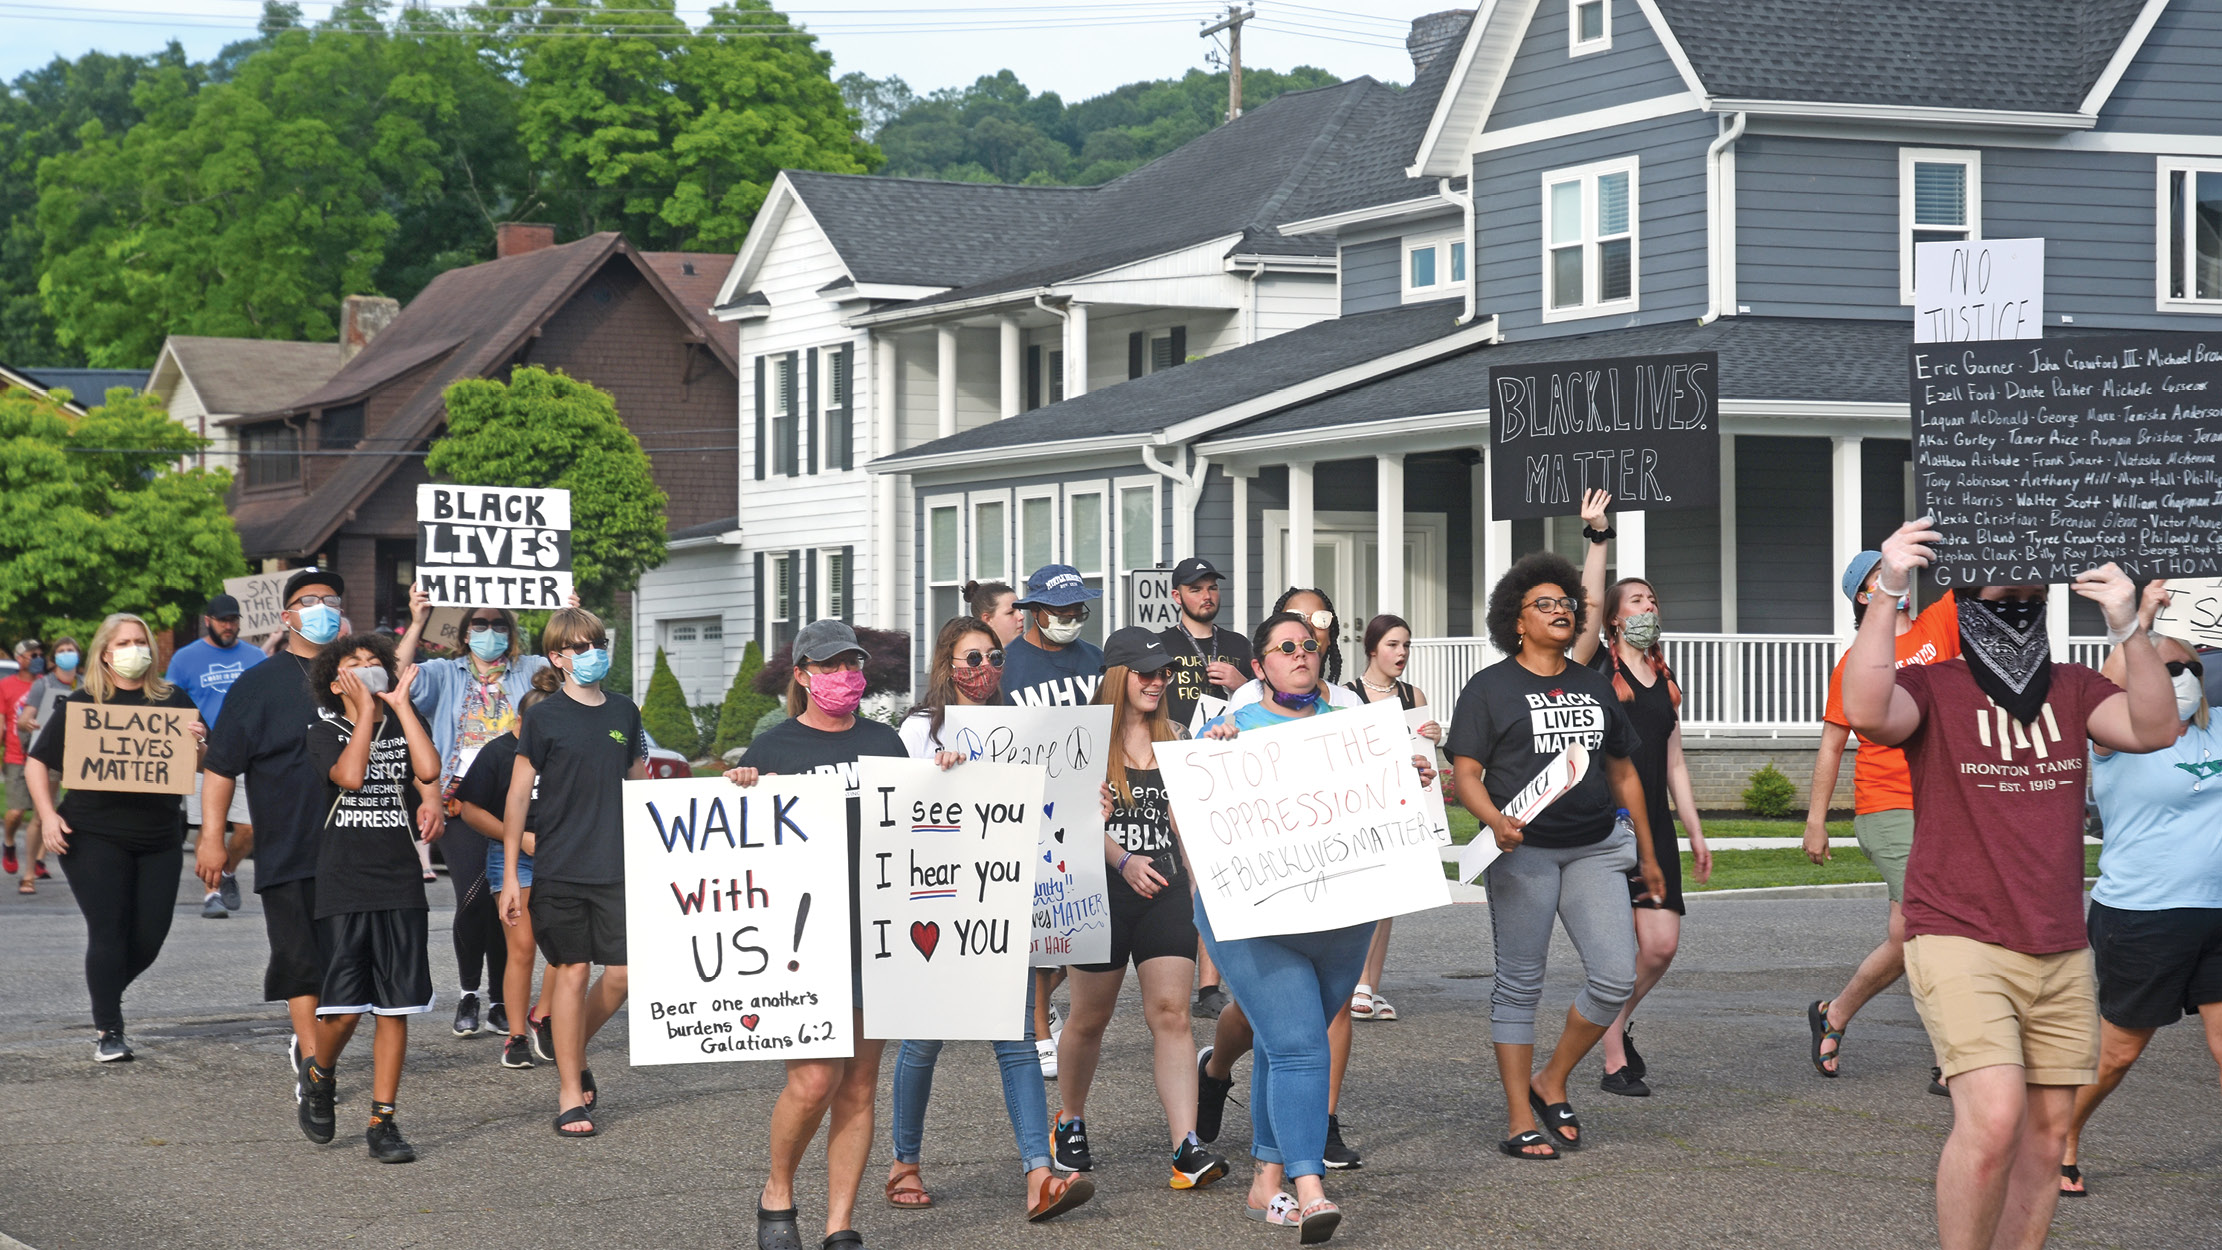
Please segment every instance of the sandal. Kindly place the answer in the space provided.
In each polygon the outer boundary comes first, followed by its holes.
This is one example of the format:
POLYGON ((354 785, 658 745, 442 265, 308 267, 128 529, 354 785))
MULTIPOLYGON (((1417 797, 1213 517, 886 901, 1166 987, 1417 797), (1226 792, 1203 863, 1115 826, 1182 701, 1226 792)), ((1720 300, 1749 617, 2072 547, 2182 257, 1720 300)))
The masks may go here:
POLYGON ((1303 1208, 1299 1224, 1300 1232, 1300 1244, 1311 1245, 1325 1242, 1331 1238, 1342 1217, 1341 1209, 1332 1201, 1324 1198, 1303 1208))
POLYGON ((1540 1124, 1559 1146, 1566 1150, 1577 1151, 1583 1147, 1582 1127, 1569 1102, 1562 1102, 1546 1104, 1541 1095, 1530 1088, 1529 1100, 1540 1124), (1567 1130, 1572 1130, 1574 1135, 1569 1136, 1567 1130))
POLYGON ((1808 1007, 1808 1020, 1811 1037, 1811 1059, 1814 1067, 1822 1076, 1833 1079, 1839 1075, 1837 1068, 1823 1064, 1840 1064, 1841 1045, 1846 1028, 1832 1028, 1828 1025, 1827 1008, 1831 1004, 1826 1000, 1817 1000, 1808 1007), (1821 1048, 1824 1042, 1832 1040, 1836 1043, 1836 1048, 1824 1054, 1821 1048))
POLYGON ((759 1205, 757 1213, 757 1250, 802 1250, 797 1221, 797 1210, 792 1207, 780 1210, 766 1210, 759 1205))
POLYGON ((23 895, 33 895, 38 892, 31 878, 25 877, 19 883, 18 894, 23 895))
POLYGON ((1372 997, 1373 1012, 1372 1019, 1379 1021, 1395 1021, 1398 1017, 1397 1011, 1387 999, 1376 992, 1372 997))
POLYGON ((1246 1218, 1273 1226, 1295 1226, 1300 1223, 1298 1203, 1292 1195, 1284 1191, 1277 1193, 1264 1208, 1250 1207, 1245 1200, 1244 1213, 1246 1218))
POLYGON ((2084 1186, 2084 1179, 2077 1164, 2061 1164, 2060 1174, 2063 1181, 2078 1186, 2072 1190, 2063 1185, 2060 1190, 2060 1198, 2078 1198, 2088 1196, 2088 1190, 2084 1186))
POLYGON ((1032 1224, 1052 1219, 1085 1203, 1093 1197, 1095 1190, 1092 1179, 1077 1173, 1068 1177, 1059 1177, 1053 1174, 1044 1184, 1040 1202, 1028 1210, 1026 1218, 1032 1224))
POLYGON ((933 1200, 923 1184, 920 1166, 916 1164, 905 1164, 898 1161, 893 1165, 897 1169, 908 1169, 892 1172, 885 1185, 885 1196, 889 1206, 905 1210, 924 1210, 934 1205, 933 1200), (918 1200, 902 1200, 913 1194, 918 1200))
POLYGON ((822 1243, 823 1250, 835 1250, 836 1247, 851 1246, 861 1249, 865 1244, 861 1234, 851 1229, 838 1231, 827 1236, 822 1243))
POLYGON ((1349 1015, 1355 1020, 1371 1020, 1377 1018, 1376 997, 1362 987, 1353 993, 1349 1006, 1349 1015))
POLYGON ((585 1099, 584 1106, 591 1108, 597 1104, 598 1092, 593 1074, 590 1069, 581 1069, 581 1082, 583 1094, 585 1099))
POLYGON ((598 1135, 598 1129, 593 1123, 590 1109, 584 1106, 579 1106, 563 1111, 554 1121, 555 1131, 558 1136, 569 1138, 586 1138, 598 1135), (584 1131, 573 1131, 567 1126, 584 1123, 587 1127, 584 1131))
POLYGON ((1550 1137, 1539 1130, 1531 1129, 1498 1143, 1500 1151, 1511 1158, 1541 1161, 1555 1161, 1563 1157, 1550 1137), (1534 1153, 1527 1148, 1539 1145, 1547 1147, 1548 1153, 1534 1153))

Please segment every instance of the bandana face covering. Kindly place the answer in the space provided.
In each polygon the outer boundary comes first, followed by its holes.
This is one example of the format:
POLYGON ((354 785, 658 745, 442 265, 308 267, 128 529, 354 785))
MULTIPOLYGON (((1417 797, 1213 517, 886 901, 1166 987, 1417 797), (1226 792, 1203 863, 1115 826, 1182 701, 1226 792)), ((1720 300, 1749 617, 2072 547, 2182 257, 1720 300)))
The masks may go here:
POLYGON ((2035 721, 2048 696, 2052 673, 2045 600, 1989 600, 1968 596, 1960 598, 1959 620, 1963 655, 1979 689, 2017 721, 2026 725, 2035 721))
POLYGON ((951 669, 951 677, 957 687, 966 697, 979 703, 993 703, 999 694, 1002 669, 991 666, 983 665, 976 668, 956 666, 951 669))

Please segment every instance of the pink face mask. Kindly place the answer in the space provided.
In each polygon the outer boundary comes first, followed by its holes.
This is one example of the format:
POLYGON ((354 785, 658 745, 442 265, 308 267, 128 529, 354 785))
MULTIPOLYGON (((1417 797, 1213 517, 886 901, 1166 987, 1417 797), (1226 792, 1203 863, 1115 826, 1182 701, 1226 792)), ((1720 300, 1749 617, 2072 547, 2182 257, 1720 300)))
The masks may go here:
POLYGON ((850 715, 858 708, 866 686, 866 676, 859 670, 838 670, 833 672, 810 675, 808 682, 808 690, 812 704, 826 715, 838 718, 850 715))

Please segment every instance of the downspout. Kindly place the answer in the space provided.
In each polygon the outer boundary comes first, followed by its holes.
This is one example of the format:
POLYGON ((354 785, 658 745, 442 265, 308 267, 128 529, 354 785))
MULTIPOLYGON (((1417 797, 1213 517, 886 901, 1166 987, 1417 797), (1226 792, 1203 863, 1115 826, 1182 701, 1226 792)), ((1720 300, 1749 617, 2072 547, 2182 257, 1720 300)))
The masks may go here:
POLYGON ((1209 469, 1208 457, 1193 453, 1191 469, 1186 474, 1158 458, 1156 445, 1145 443, 1141 449, 1142 460, 1146 466, 1174 484, 1174 530, 1175 560, 1194 555, 1195 513, 1209 469))
POLYGON ((1475 235, 1476 226, 1475 211, 1470 180, 1468 192, 1454 192, 1450 178, 1439 179, 1438 195, 1462 209, 1464 230, 1463 235, 1468 251, 1463 313, 1456 323, 1461 326, 1471 323, 1477 315, 1478 247, 1475 235))
POLYGON ((1256 260, 1246 277, 1245 316, 1243 346, 1257 343, 1258 319, 1258 281, 1266 270, 1266 263, 1262 260, 1256 260))
POLYGON ((1748 114, 1740 111, 1732 115, 1728 127, 1709 145, 1706 156, 1708 224, 1708 306, 1698 325, 1710 324, 1722 316, 1727 272, 1724 266, 1733 262, 1726 254, 1729 234, 1723 223, 1723 193, 1720 165, 1721 155, 1739 140, 1745 131, 1748 114))
MULTIPOLYGON (((1069 369, 1072 359, 1069 342, 1070 332, 1070 313, 1045 303, 1046 293, 1038 293, 1033 296, 1033 302, 1037 308, 1058 318, 1061 322, 1059 348, 1069 369)), ((1049 383, 1048 369, 1045 363, 1042 375, 1042 399, 1045 406, 1049 403, 1048 387, 1049 383)), ((1069 377, 1065 389, 1070 393, 1069 377)))

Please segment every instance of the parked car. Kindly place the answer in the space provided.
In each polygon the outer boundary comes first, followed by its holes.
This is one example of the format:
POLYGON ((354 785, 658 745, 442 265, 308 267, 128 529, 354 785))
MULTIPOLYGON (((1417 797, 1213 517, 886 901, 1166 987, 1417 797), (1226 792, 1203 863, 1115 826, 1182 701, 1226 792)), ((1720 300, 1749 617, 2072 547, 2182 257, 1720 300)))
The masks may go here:
POLYGON ((692 777, 692 769, 688 760, 680 752, 662 747, 644 728, 643 736, 647 744, 647 771, 649 779, 679 778, 692 777))

